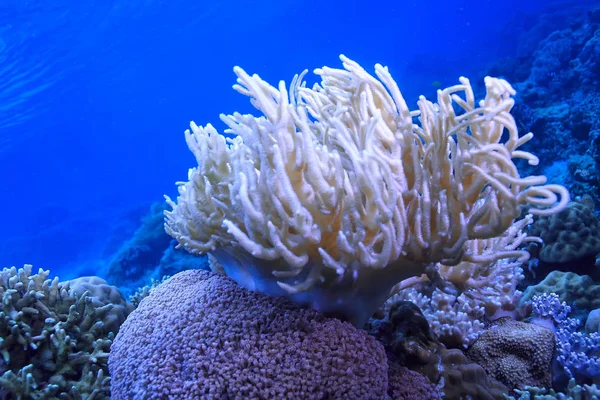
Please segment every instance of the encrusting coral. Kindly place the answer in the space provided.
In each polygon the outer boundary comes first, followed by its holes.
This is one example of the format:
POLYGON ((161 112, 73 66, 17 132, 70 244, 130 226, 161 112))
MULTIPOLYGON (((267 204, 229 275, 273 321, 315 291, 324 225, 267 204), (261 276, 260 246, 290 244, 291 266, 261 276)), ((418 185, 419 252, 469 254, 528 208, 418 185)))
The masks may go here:
POLYGON ((390 400, 442 400, 442 395, 436 387, 424 376, 401 365, 395 363, 390 360, 389 365, 388 380, 388 395, 390 400))
POLYGON ((223 275, 200 270, 189 270, 177 274, 152 290, 123 324, 111 348, 109 359, 113 399, 167 398, 172 399, 343 399, 384 399, 387 391, 388 377, 388 361, 382 345, 363 331, 346 322, 327 318, 316 311, 299 307, 284 298, 270 297, 244 289, 223 275))
MULTIPOLYGON (((526 159, 532 166, 538 163, 536 156, 518 149, 534 136, 530 133, 520 136, 510 111, 514 104, 514 90, 505 80, 486 77, 487 95, 477 104, 469 80, 461 77, 460 84, 438 91, 437 105, 420 97, 417 110, 411 112, 387 68, 377 64, 374 77, 349 58, 341 56, 344 69, 322 68, 314 71, 323 80, 309 89, 303 81, 306 71, 294 78, 288 90, 282 81, 277 88, 236 66, 237 91, 248 96, 263 116, 235 114, 221 117, 235 137, 227 140, 210 124, 202 128, 193 123, 184 136, 199 165, 189 171, 188 182, 180 182, 177 203, 166 198, 173 210, 166 213, 166 231, 191 253, 212 253, 228 275, 244 287, 274 295, 285 295, 294 301, 349 320, 359 326, 387 299, 393 286, 404 280, 424 275, 429 264, 441 263, 450 269, 460 263, 489 264, 501 258, 526 259, 527 253, 514 248, 504 251, 485 252, 485 241, 505 235, 526 207, 530 214, 550 215, 563 209, 570 197, 562 186, 545 184, 545 176, 521 177, 513 159, 526 159)), ((471 268, 464 280, 482 288, 494 279, 471 268)))
POLYGON ((110 395, 110 388, 107 363, 109 349, 115 334, 131 309, 118 290, 99 278, 79 278, 73 281, 59 282, 58 278, 48 279, 49 271, 40 270, 32 275, 32 265, 25 265, 22 269, 6 268, 0 271, 0 297, 3 301, 0 310, 0 398, 37 399, 107 399, 110 395))
POLYGON ((573 306, 573 311, 579 318, 583 318, 587 313, 596 308, 600 308, 600 284, 595 283, 591 277, 586 275, 579 275, 572 272, 552 271, 538 284, 527 287, 519 301, 518 306, 528 310, 530 307, 530 303, 535 296, 550 293, 556 294, 559 298, 561 302, 565 302, 573 306))
POLYGON ((582 200, 570 202, 563 210, 556 214, 549 216, 542 216, 532 225, 531 233, 541 238, 544 244, 539 253, 539 259, 544 262, 553 263, 564 263, 580 261, 587 257, 599 258, 600 254, 600 219, 595 215, 593 202, 590 197, 586 196, 582 200))
POLYGON ((555 340, 554 333, 549 329, 504 317, 497 320, 482 334, 468 350, 466 354, 469 358, 483 367, 490 376, 502 382, 512 390, 516 388, 522 389, 526 386, 552 387, 552 363, 555 347, 555 340))

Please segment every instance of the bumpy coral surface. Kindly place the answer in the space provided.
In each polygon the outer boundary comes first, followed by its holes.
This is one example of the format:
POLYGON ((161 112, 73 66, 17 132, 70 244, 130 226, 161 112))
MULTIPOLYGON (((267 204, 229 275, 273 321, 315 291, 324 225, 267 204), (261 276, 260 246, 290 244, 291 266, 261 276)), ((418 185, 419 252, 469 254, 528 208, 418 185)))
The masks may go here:
POLYGON ((534 223, 531 234, 542 238, 545 243, 539 254, 540 261, 553 263, 562 263, 577 260, 586 257, 593 257, 600 253, 600 221, 594 213, 593 205, 589 206, 578 202, 570 202, 567 207, 558 213, 550 216, 542 216, 534 223))
POLYGON ((543 387, 550 387, 552 381, 551 364, 553 357, 555 345, 554 331, 543 327, 512 320, 508 318, 500 318, 483 334, 479 338, 467 352, 468 356, 483 367, 488 374, 505 384, 511 389, 517 388, 522 389, 529 384, 543 387))
POLYGON ((390 361, 389 366, 389 381, 388 394, 392 400, 442 400, 441 394, 434 384, 431 383, 425 376, 418 373, 396 363, 390 361))
POLYGON ((168 398, 173 399, 268 399, 284 398, 305 399, 381 399, 386 397, 388 377, 387 359, 382 344, 346 322, 325 318, 316 311, 299 308, 283 298, 267 297, 239 287, 235 282, 221 275, 195 270, 177 274, 153 290, 123 324, 111 350, 109 364, 112 380, 112 395, 114 399, 168 398))
POLYGON ((450 349, 443 354, 440 367, 442 373, 444 397, 445 400, 479 399, 494 400, 502 400, 506 398, 507 388, 501 383, 490 377, 480 365, 469 360, 460 349, 450 349))
POLYGON ((600 333, 600 308, 596 308, 590 312, 587 318, 585 325, 585 332, 588 333, 592 333, 596 332, 600 333))
POLYGON ((525 306, 532 300, 534 296, 546 293, 552 293, 557 294, 561 302, 565 302, 573 306, 574 311, 577 310, 586 313, 595 308, 600 308, 600 285, 595 283, 590 277, 585 275, 581 276, 572 272, 552 271, 544 280, 538 284, 527 288, 519 302, 521 307, 525 306))

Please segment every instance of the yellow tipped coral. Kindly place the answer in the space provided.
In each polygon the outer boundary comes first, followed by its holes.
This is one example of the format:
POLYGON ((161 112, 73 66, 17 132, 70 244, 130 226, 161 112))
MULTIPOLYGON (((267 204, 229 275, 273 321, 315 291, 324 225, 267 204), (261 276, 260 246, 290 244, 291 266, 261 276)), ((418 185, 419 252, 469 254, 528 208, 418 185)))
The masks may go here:
POLYGON ((353 61, 341 55, 344 69, 322 68, 314 71, 323 80, 309 89, 303 80, 306 71, 294 78, 288 90, 282 81, 277 88, 236 66, 237 91, 251 98, 251 102, 264 116, 235 114, 220 116, 235 137, 229 141, 210 124, 202 128, 193 123, 184 136, 199 165, 189 171, 188 182, 180 182, 177 203, 167 198, 173 210, 166 213, 166 230, 184 248, 194 253, 210 252, 221 264, 226 273, 245 287, 273 294, 281 294, 324 311, 340 312, 358 324, 385 300, 392 286, 407 278, 423 274, 427 265, 436 261, 450 266, 461 261, 488 262, 498 258, 523 255, 518 251, 491 253, 470 252, 467 240, 500 237, 511 227, 525 205, 532 214, 551 214, 563 208, 570 196, 562 186, 546 185, 544 176, 521 177, 512 159, 523 158, 536 165, 537 157, 518 149, 534 135, 520 136, 510 111, 514 104, 512 87, 505 80, 486 77, 486 98, 476 105, 470 82, 462 77, 458 85, 438 91, 437 105, 421 97, 416 110, 411 112, 387 68, 376 64, 374 77, 353 61))

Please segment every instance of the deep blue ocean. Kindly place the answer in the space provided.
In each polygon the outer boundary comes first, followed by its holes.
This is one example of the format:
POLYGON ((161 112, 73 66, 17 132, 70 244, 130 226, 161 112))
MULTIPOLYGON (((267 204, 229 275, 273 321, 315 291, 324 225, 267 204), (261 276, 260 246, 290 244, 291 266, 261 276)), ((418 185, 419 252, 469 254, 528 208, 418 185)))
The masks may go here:
POLYGON ((500 59, 528 49, 519 33, 536 22, 536 15, 547 8, 574 7, 574 1, 357 1, 225 1, 197 2, 177 0, 115 1, 49 1, 5 0, 0 3, 0 177, 2 221, 0 225, 0 265, 9 266, 27 263, 68 276, 77 275, 79 269, 92 269, 129 234, 150 203, 176 193, 175 181, 185 180, 194 160, 185 143, 183 133, 192 119, 199 124, 214 123, 220 129, 218 114, 252 110, 247 98, 230 89, 236 78, 231 69, 237 65, 274 83, 282 79, 289 83, 294 74, 326 65, 339 66, 338 54, 343 53, 370 69, 377 62, 388 66, 408 100, 415 102, 419 93, 433 98, 436 88, 453 84, 463 75, 471 78, 481 89, 486 67, 500 59))

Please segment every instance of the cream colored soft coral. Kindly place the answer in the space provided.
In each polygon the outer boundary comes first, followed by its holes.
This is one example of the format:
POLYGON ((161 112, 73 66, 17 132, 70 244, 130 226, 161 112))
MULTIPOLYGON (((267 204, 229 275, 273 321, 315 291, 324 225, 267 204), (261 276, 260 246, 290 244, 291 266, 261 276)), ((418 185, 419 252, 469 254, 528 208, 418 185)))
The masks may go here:
POLYGON ((189 171, 188 182, 180 182, 177 203, 167 199, 174 211, 166 212, 166 230, 185 248, 194 253, 212 252, 227 274, 246 287, 274 294, 283 294, 327 312, 341 313, 358 323, 384 301, 393 285, 407 278, 421 275, 432 261, 451 266, 461 261, 484 262, 523 254, 517 251, 493 253, 471 252, 466 243, 472 239, 487 239, 505 234, 526 205, 533 214, 551 214, 564 207, 569 195, 562 186, 546 185, 544 176, 521 177, 512 159, 523 158, 536 165, 538 158, 518 148, 533 137, 531 133, 520 137, 510 111, 514 103, 512 87, 505 80, 486 77, 487 97, 477 105, 469 81, 461 77, 459 85, 438 91, 437 105, 420 97, 417 110, 411 112, 387 68, 377 64, 374 77, 349 58, 341 57, 345 69, 322 68, 314 71, 323 81, 309 89, 303 81, 305 73, 295 77, 288 90, 282 81, 276 88, 236 66, 237 91, 250 97, 252 103, 264 116, 235 114, 221 117, 233 139, 220 135, 211 124, 201 128, 192 122, 185 138, 199 165, 189 171))

